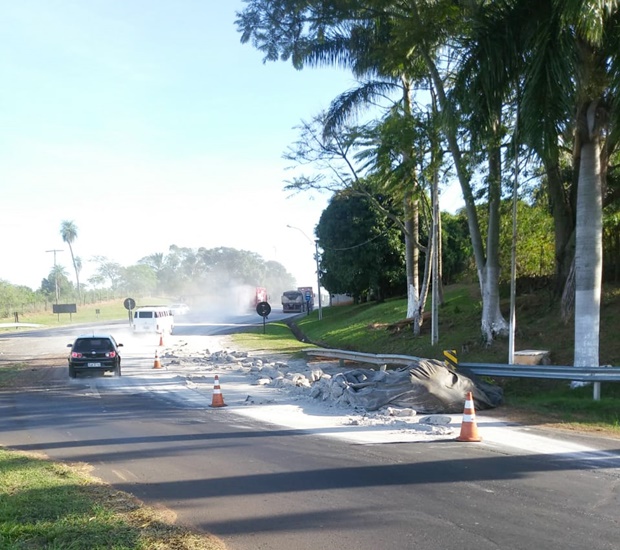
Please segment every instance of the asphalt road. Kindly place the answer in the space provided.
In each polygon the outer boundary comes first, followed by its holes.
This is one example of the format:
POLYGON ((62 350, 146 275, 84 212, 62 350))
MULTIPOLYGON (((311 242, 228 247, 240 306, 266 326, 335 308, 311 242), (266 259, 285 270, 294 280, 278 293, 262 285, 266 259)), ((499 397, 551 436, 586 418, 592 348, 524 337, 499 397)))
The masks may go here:
MULTIPOLYGON (((55 459, 90 463, 95 475, 144 500, 172 509, 180 523, 219 535, 232 550, 269 549, 275 550, 308 549, 370 550, 387 549, 461 550, 512 549, 619 549, 620 476, 618 470, 560 455, 520 455, 512 451, 454 442, 377 445, 356 445, 262 424, 225 408, 211 409, 184 386, 174 387, 175 397, 142 386, 134 375, 152 367, 152 343, 129 336, 122 324, 106 328, 126 336, 122 378, 68 379, 63 360, 51 362, 44 375, 22 390, 0 392, 0 445, 43 452, 55 459)), ((75 329, 0 336, 0 358, 39 356, 63 348, 75 329)), ((189 321, 176 332, 196 336, 203 333, 206 348, 212 335, 238 320, 221 322, 189 321)))

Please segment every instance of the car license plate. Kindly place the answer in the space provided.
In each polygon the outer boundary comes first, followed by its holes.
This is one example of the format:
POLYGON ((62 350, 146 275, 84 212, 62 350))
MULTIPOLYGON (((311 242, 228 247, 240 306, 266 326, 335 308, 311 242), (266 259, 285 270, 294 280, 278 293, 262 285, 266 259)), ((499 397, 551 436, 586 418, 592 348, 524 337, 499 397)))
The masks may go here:
POLYGON ((97 362, 90 362, 86 365, 89 367, 100 367, 101 365, 101 363, 97 362))

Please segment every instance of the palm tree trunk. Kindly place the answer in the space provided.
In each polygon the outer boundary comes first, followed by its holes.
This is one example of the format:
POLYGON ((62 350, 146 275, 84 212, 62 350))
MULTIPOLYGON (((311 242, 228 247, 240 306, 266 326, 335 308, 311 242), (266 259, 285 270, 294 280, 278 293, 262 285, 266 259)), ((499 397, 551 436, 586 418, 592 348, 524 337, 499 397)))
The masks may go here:
MULTIPOLYGON (((487 344, 491 343, 495 335, 507 333, 508 325, 501 313, 499 306, 499 232, 499 198, 496 209, 491 205, 495 191, 489 188, 489 234, 487 238, 487 246, 492 246, 491 250, 486 250, 486 258, 473 192, 460 149, 454 125, 447 124, 445 134, 461 188, 467 216, 468 225, 480 286, 483 305, 483 312, 481 326, 482 335, 487 344)), ((442 112, 452 116, 452 108, 447 98, 441 77, 438 69, 428 52, 422 51, 442 112)), ((490 161, 490 165, 492 170, 494 162, 490 161)), ((500 179, 495 185, 500 186, 500 179)), ((492 174, 489 179, 494 179, 492 174)), ((501 169, 501 164, 497 167, 501 169)))
POLYGON ((79 277, 79 272, 75 257, 73 251, 72 247, 71 242, 67 241, 69 247, 75 274, 76 278, 76 287, 77 291, 78 303, 81 303, 81 297, 79 277))
POLYGON ((407 318, 413 318, 417 309, 418 293, 418 274, 415 268, 416 261, 415 257, 416 248, 414 234, 412 190, 408 190, 405 194, 403 205, 403 209, 405 232, 405 256, 407 288, 407 318))
POLYGON ((577 198, 575 256, 575 316, 574 339, 574 367, 590 366, 599 366, 600 307, 602 271, 602 192, 601 169, 601 140, 598 134, 600 130, 597 126, 597 102, 592 102, 584 114, 586 131, 581 132, 582 141, 577 198))
POLYGON ((565 190, 564 182, 562 179, 557 158, 549 159, 545 158, 544 162, 548 181, 548 190, 552 214, 554 222, 555 246, 555 277, 554 288, 557 295, 561 294, 569 276, 574 256, 573 244, 574 234, 574 225, 573 206, 570 195, 565 190))

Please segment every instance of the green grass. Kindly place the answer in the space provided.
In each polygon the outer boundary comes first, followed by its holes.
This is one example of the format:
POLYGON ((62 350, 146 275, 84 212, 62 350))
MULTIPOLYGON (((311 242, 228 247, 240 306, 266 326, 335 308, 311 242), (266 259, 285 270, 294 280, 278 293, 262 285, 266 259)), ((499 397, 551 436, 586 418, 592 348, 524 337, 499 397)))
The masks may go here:
POLYGON ((29 454, 0 449, 0 548, 25 549, 45 548, 51 550, 155 550, 160 549, 221 550, 225 547, 215 539, 206 535, 197 535, 168 523, 162 515, 144 506, 130 495, 117 491, 89 476, 83 467, 60 464, 29 454))
POLYGON ((13 363, 8 365, 3 365, 0 369, 0 388, 5 388, 13 386, 13 382, 18 379, 19 371, 27 367, 27 365, 23 363, 13 363))
POLYGON ((570 389, 566 383, 555 381, 538 381, 510 379, 502 381, 506 401, 518 414, 538 418, 538 423, 542 420, 548 423, 555 423, 571 429, 578 429, 590 432, 597 431, 604 431, 611 435, 620 436, 620 383, 608 383, 603 385, 603 397, 595 402, 592 397, 592 387, 588 385, 578 388, 570 389))
POLYGON ((252 328, 245 331, 234 334, 233 338, 236 344, 244 348, 259 351, 267 351, 275 353, 292 354, 298 354, 305 348, 310 347, 308 343, 303 342, 294 337, 289 326, 283 322, 271 322, 266 324, 264 328, 252 328))

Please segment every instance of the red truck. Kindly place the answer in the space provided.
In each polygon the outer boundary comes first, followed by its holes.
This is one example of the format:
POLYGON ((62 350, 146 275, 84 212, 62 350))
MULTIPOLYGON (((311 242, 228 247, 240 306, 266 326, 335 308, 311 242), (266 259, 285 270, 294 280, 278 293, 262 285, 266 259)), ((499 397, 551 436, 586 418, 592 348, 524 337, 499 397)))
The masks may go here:
POLYGON ((254 310, 259 302, 268 302, 268 294, 266 288, 262 287, 255 287, 254 295, 251 300, 250 307, 254 310))

